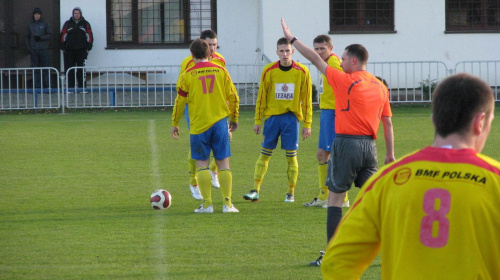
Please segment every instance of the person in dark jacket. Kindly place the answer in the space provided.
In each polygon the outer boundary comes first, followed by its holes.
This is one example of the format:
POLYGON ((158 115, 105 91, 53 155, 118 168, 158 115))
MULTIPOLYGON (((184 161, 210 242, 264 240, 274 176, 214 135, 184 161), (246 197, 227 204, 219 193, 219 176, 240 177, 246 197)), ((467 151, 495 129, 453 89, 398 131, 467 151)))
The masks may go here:
MULTIPOLYGON (((42 19, 42 12, 40 8, 35 8, 33 11, 33 20, 28 24, 25 36, 25 42, 30 54, 31 62, 31 67, 50 67, 49 47, 49 43, 52 36, 52 30, 50 24, 46 21, 42 19)), ((34 88, 49 87, 49 70, 45 70, 42 72, 38 70, 33 71, 34 88), (43 85, 40 83, 43 79, 43 85)))
MULTIPOLYGON (((61 49, 63 50, 64 58, 64 63, 65 73, 70 68, 76 66, 84 66, 84 62, 87 58, 87 56, 93 45, 93 35, 91 26, 82 15, 82 11, 79 7, 75 7, 72 12, 73 16, 69 20, 65 22, 61 31, 61 49)), ((84 74, 83 69, 77 69, 76 76, 74 71, 67 73, 68 87, 75 87, 75 76, 79 87, 85 87, 84 80, 84 74)))

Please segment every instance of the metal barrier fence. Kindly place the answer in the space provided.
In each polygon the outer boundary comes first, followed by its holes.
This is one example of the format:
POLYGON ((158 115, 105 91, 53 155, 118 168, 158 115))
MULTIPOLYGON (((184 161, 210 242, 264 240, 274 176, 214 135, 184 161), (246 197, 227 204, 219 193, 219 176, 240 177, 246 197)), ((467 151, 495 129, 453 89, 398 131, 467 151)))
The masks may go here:
MULTIPOLYGON (((0 110, 37 109, 56 109, 77 108, 156 107, 173 107, 176 95, 175 87, 179 71, 178 65, 159 66, 101 67, 72 67, 62 76, 57 69, 49 67, 39 68, 10 68, 0 69, 0 110), (81 75, 82 86, 78 84, 78 75, 81 75)), ((454 69, 450 69, 441 61, 403 61, 401 62, 370 62, 366 70, 386 81, 390 90, 392 103, 415 103, 430 102, 432 98, 432 91, 438 82, 452 73, 465 72, 475 75, 488 82, 494 90, 496 100, 499 101, 500 75, 500 61, 466 61, 457 63, 454 69)), ((238 91, 240 98, 240 105, 255 105, 261 72, 264 65, 260 64, 226 66, 238 91)), ((318 85, 321 78, 319 71, 310 63, 305 64, 310 70, 314 85, 318 85)), ((312 100, 317 103, 318 95, 312 100)))
POLYGON ((378 62, 368 63, 367 67, 367 71, 380 78, 386 81, 387 86, 390 90, 390 100, 394 103, 403 103, 430 102, 432 99, 432 92, 437 83, 444 78, 448 76, 449 72, 448 68, 444 63, 436 61, 412 61, 408 62, 378 62))
POLYGON ((464 61, 456 64, 454 70, 455 73, 464 72, 477 76, 486 81, 492 88, 494 92, 496 101, 500 101, 500 61, 464 61))
MULTIPOLYGON (((158 107, 173 106, 176 96, 176 84, 179 73, 179 66, 140 66, 118 67, 73 67, 68 69, 66 77, 65 104, 66 108, 92 108, 115 107, 158 107), (78 82, 70 84, 70 77, 74 81, 78 80, 78 75, 82 75, 85 85, 79 88, 78 82), (86 71, 78 72, 81 68, 86 71)), ((257 97, 259 77, 262 66, 258 65, 226 65, 240 96, 240 105, 254 105, 257 97)))
POLYGON ((172 106, 176 96, 175 85, 178 74, 179 66, 137 66, 135 67, 71 67, 67 72, 65 85, 66 85, 64 104, 66 108, 95 108, 118 107, 145 107, 172 106), (78 75, 83 75, 84 85, 78 85, 78 75))
POLYGON ((59 70, 51 67, 42 67, 38 68, 8 68, 0 69, 0 110, 33 109, 54 109, 61 108, 61 91, 59 70))

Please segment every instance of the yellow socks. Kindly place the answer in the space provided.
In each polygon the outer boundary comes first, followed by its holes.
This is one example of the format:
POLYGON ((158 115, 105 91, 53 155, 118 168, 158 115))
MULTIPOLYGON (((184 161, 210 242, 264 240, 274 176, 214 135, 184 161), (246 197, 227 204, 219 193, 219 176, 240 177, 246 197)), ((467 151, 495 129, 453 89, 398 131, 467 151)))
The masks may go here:
MULTIPOLYGON (((259 194, 260 189, 264 176, 267 172, 269 160, 272 155, 273 150, 269 149, 262 148, 261 153, 257 161, 255 166, 254 179, 254 188, 259 194)), ((298 175, 298 171, 297 150, 287 150, 286 153, 287 165, 288 189, 288 193, 293 195, 294 191, 297 181, 298 175)))
POLYGON ((288 165, 287 170, 288 182, 289 186, 288 189, 288 193, 292 194, 293 196, 294 192, 294 189, 296 185, 298 176, 298 167, 297 154, 297 150, 287 150, 286 153, 286 157, 288 165))
POLYGON ((228 169, 224 169, 219 171, 219 178, 221 194, 222 194, 224 206, 225 205, 231 208, 232 204, 231 198, 232 196, 232 172, 228 169))
POLYGON ((318 171, 319 185, 320 191, 318 197, 319 200, 326 200, 328 197, 328 189, 326 185, 328 162, 318 162, 318 171))
POLYGON ((201 167, 197 169, 198 184, 199 182, 198 187, 203 198, 203 206, 206 208, 211 205, 212 205, 211 188, 212 187, 211 182, 211 178, 208 167, 201 167))
POLYGON ((254 177, 254 188, 257 192, 258 193, 260 192, 260 188, 264 177, 267 171, 270 158, 272 155, 273 150, 269 149, 262 148, 261 153, 257 161, 255 166, 254 177))
POLYGON ((188 157, 188 165, 190 176, 190 185, 194 186, 198 185, 197 174, 197 167, 196 160, 192 159, 191 158, 191 153, 189 150, 188 157))
MULTIPOLYGON (((192 159, 191 158, 191 153, 189 150, 188 157, 188 165, 190 176, 190 185, 194 186, 198 185, 197 172, 197 167, 196 160, 192 159)), ((213 172, 218 172, 217 166, 215 160, 213 156, 211 156, 210 159, 210 170, 213 172)))

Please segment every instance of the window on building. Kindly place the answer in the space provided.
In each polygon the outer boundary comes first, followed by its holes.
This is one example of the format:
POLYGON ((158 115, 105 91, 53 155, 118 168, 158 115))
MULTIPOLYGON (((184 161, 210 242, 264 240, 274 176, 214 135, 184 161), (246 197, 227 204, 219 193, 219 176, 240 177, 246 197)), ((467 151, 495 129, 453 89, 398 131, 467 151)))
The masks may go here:
POLYGON ((500 1, 496 0, 446 0, 446 32, 454 33, 455 32, 500 32, 500 1))
POLYGON ((330 0, 330 33, 370 33, 391 32, 395 32, 394 25, 394 0, 330 0))
POLYGON ((107 48, 181 48, 189 46, 190 42, 199 37, 202 31, 209 29, 216 31, 216 0, 107 0, 107 48))

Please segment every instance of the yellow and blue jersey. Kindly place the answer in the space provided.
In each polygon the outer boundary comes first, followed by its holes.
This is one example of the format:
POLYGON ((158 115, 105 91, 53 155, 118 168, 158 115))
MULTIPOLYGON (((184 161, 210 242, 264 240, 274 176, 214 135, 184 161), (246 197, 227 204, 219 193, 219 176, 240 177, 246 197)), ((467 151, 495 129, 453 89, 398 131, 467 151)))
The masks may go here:
MULTIPOLYGON (((177 82, 177 86, 176 90, 178 90, 180 79, 183 73, 188 69, 194 66, 195 64, 194 60, 192 55, 188 55, 190 56, 185 57, 181 63, 180 68, 179 74, 177 82)), ((226 63, 226 62, 223 56, 219 53, 215 52, 210 61, 211 62, 215 64, 220 66, 225 67, 226 63)))
POLYGON ((230 117, 230 121, 237 123, 239 114, 239 98, 236 92, 230 76, 226 69, 210 62, 199 62, 192 67, 186 70, 180 79, 178 93, 174 106, 172 117, 172 126, 177 126, 184 110, 184 106, 187 102, 189 108, 190 128, 190 134, 199 134, 207 130, 215 123, 223 118, 230 117))
POLYGON ((471 149, 454 149, 427 147, 381 169, 366 182, 356 198, 354 204, 343 219, 327 248, 322 265, 323 279, 358 279, 381 250, 382 279, 500 279, 500 163, 471 149))
POLYGON ((273 115, 280 115, 292 111, 299 121, 304 121, 304 128, 311 128, 312 118, 312 87, 309 69, 300 63, 293 61, 290 71, 284 71, 280 69, 279 61, 268 64, 265 66, 262 72, 258 96, 256 101, 255 124, 262 124, 262 120, 273 115))
MULTIPOLYGON (((335 110, 335 98, 333 89, 328 83, 326 76, 323 74, 321 74, 322 78, 320 81, 319 92, 318 90, 319 96, 319 105, 320 109, 330 109, 335 110)), ((328 58, 326 62, 330 66, 341 71, 344 70, 340 67, 341 62, 337 55, 332 53, 328 58)))

